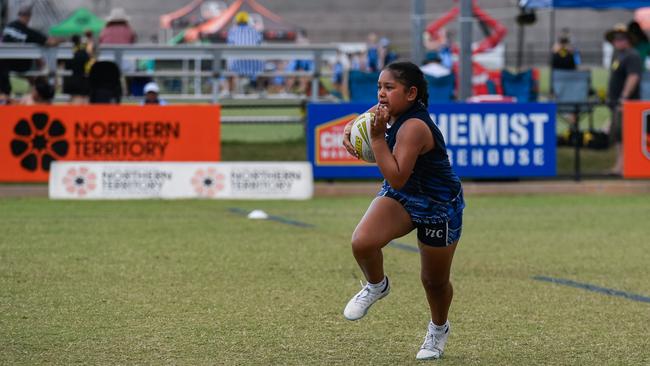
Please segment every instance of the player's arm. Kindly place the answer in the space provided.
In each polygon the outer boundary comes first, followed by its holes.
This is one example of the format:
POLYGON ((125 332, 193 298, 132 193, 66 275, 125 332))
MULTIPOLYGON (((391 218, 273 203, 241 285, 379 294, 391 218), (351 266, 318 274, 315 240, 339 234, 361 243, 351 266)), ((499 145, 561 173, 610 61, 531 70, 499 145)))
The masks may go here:
MULTIPOLYGON (((353 122, 354 124, 354 119, 353 119, 347 123, 344 128, 344 135, 342 143, 348 152, 350 154, 358 158, 360 158, 359 157, 355 149, 350 140, 350 138, 353 122)), ((365 112, 366 113, 370 112, 371 113, 375 113, 377 108, 377 105, 373 105, 370 109, 365 112)))
POLYGON ((433 146, 433 138, 430 130, 424 122, 418 119, 410 119, 404 122, 397 135, 396 142, 392 154, 385 139, 378 136, 373 136, 371 141, 373 150, 377 164, 382 174, 391 187, 398 190, 402 188, 408 180, 412 172, 418 156, 424 152, 430 150, 433 146))

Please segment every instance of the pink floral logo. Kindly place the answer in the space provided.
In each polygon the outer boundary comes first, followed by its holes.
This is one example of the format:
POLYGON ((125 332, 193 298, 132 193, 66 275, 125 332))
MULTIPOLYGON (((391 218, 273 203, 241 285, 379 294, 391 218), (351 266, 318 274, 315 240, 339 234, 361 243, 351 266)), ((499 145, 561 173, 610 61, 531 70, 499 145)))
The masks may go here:
POLYGON ((202 197, 213 197, 220 191, 224 189, 225 176, 217 171, 215 168, 210 168, 206 169, 198 169, 191 181, 192 184, 197 194, 202 197))
POLYGON ((82 197, 96 188, 96 174, 92 172, 86 167, 82 167, 78 169, 72 167, 68 170, 66 175, 63 179, 63 183, 65 186, 68 193, 82 197))

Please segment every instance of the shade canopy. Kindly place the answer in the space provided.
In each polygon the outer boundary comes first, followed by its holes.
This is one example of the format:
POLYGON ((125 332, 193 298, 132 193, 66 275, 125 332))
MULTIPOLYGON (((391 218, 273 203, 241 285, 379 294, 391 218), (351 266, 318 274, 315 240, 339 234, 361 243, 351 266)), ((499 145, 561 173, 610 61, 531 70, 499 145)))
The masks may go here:
POLYGON ((528 8, 580 8, 603 9, 636 9, 648 6, 648 1, 620 0, 520 0, 520 6, 528 8))
POLYGON ((99 33, 104 27, 106 22, 102 19, 98 17, 89 10, 84 8, 80 8, 75 11, 67 18, 60 23, 51 27, 49 30, 49 34, 53 36, 62 37, 71 36, 75 34, 82 34, 89 30, 95 33, 99 33))

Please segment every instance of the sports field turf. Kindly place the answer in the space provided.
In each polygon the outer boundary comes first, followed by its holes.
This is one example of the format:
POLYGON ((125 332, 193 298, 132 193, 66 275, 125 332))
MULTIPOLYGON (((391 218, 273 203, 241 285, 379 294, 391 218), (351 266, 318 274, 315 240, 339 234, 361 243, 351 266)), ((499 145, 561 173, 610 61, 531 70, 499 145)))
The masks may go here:
MULTIPOLYGON (((349 297, 358 291, 360 274, 349 248, 349 236, 371 197, 344 197, 295 202, 281 201, 152 201, 98 202, 51 201, 39 198, 0 199, 0 364, 38 364, 331 365, 418 365, 414 358, 425 332, 428 313, 419 279, 419 261, 413 235, 398 240, 402 245, 385 248, 386 267, 394 291, 371 309, 367 317, 355 323, 344 320, 342 310, 349 297), (279 220, 247 220, 241 212, 262 208, 279 220), (285 220, 294 220, 311 226, 292 225, 285 220)), ((650 197, 548 196, 468 197, 464 231, 452 271, 456 295, 451 310, 452 333, 441 365, 650 365, 650 303, 643 301, 650 296, 650 197), (607 294, 533 279, 539 275, 613 289, 607 294), (612 295, 638 295, 637 299, 612 295)))

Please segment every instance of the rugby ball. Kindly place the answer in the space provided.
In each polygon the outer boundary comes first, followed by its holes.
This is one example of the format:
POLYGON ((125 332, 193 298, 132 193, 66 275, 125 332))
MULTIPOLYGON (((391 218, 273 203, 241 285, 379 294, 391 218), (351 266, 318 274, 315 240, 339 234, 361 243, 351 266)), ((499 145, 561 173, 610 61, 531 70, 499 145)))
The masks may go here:
POLYGON ((367 112, 360 115, 354 120, 351 131, 350 137, 350 141, 358 155, 364 161, 372 163, 376 162, 374 154, 371 147, 370 131, 371 125, 375 117, 374 113, 367 112))

